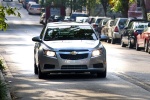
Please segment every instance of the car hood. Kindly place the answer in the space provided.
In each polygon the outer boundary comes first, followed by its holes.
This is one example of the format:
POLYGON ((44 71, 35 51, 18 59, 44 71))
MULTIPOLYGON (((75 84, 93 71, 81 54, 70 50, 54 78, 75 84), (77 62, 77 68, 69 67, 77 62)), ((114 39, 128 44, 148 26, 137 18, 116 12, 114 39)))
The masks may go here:
POLYGON ((56 49, 91 49, 96 47, 102 44, 100 42, 99 40, 66 40, 64 41, 44 41, 45 45, 46 45, 51 48, 56 49))

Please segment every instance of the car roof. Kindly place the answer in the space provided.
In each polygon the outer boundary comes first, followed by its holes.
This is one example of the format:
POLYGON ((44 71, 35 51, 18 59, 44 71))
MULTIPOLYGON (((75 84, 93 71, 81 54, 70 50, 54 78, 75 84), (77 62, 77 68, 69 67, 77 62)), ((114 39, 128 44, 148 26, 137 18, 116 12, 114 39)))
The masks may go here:
POLYGON ((31 5, 37 5, 42 6, 39 4, 35 3, 31 3, 31 5))
POLYGON ((73 22, 68 22, 70 23, 66 22, 51 22, 47 24, 48 27, 53 26, 57 26, 61 25, 59 26, 65 25, 63 26, 70 25, 89 25, 90 27, 90 24, 89 23, 85 23, 73 22))

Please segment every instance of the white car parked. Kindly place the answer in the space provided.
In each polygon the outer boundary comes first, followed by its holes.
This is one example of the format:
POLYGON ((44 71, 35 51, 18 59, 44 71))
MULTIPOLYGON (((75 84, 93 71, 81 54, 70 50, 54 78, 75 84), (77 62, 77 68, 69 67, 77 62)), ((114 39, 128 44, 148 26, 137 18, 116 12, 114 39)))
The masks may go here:
POLYGON ((41 14, 41 6, 42 5, 33 3, 29 6, 28 11, 28 13, 31 14, 41 14))

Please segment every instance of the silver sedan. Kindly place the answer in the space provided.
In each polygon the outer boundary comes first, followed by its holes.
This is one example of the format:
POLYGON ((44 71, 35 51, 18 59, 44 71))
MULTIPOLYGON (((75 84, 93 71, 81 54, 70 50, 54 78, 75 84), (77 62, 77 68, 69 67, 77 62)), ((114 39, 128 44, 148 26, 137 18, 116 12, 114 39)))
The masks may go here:
POLYGON ((69 22, 70 23, 64 22, 57 22, 53 23, 48 23, 43 29, 40 35, 41 36, 34 37, 31 39, 35 42, 34 53, 34 70, 35 74, 38 74, 39 79, 44 78, 45 75, 49 73, 79 72, 85 72, 96 73, 98 78, 99 77, 105 78, 106 76, 107 69, 106 56, 106 51, 104 47, 101 43, 98 35, 94 30, 91 25, 87 23, 83 23, 69 22))

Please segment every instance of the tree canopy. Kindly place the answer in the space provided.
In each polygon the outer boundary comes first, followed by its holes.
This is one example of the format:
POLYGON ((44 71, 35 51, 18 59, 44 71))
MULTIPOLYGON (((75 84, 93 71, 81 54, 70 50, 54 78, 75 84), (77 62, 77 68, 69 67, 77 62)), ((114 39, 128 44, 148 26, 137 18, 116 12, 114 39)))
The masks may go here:
POLYGON ((8 24, 6 22, 7 19, 6 18, 7 14, 8 16, 13 15, 19 17, 21 17, 21 14, 17 11, 20 9, 15 8, 17 7, 13 8, 7 5, 5 8, 4 6, 0 4, 0 30, 6 30, 8 28, 8 24))
POLYGON ((109 0, 109 4, 110 4, 112 10, 116 12, 121 12, 124 17, 128 17, 128 12, 130 4, 132 4, 132 3, 137 1, 135 0, 109 0))

